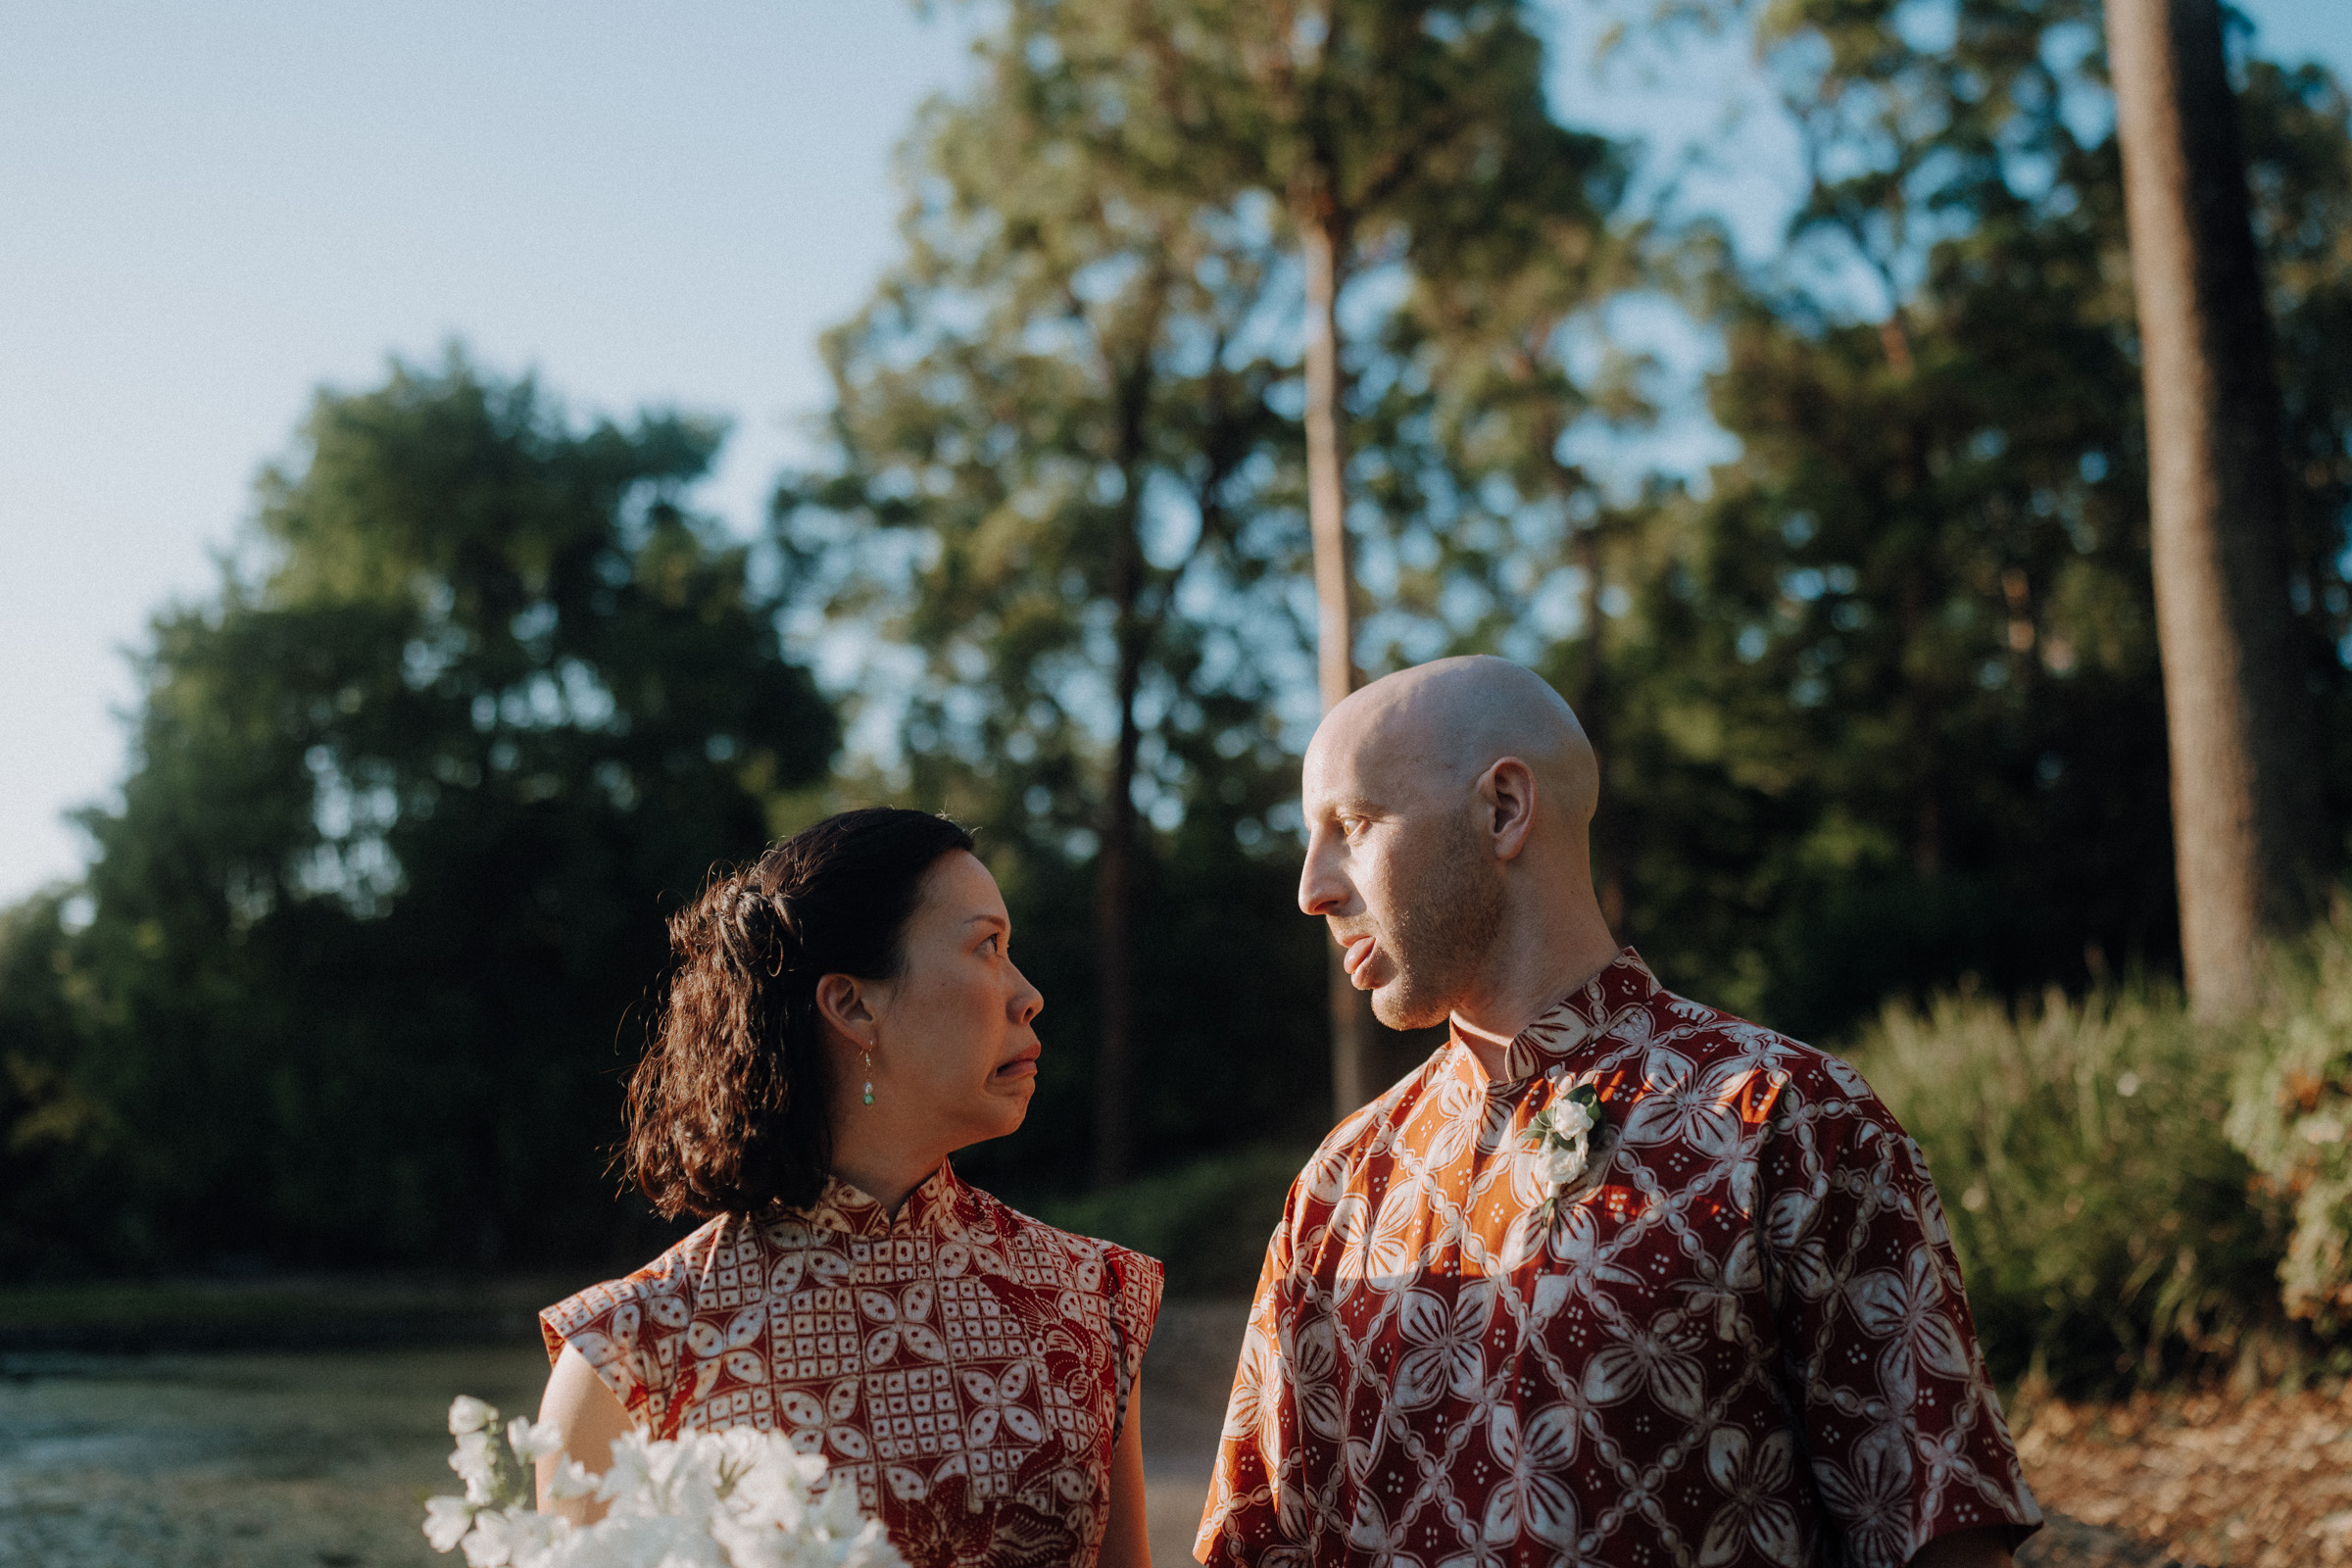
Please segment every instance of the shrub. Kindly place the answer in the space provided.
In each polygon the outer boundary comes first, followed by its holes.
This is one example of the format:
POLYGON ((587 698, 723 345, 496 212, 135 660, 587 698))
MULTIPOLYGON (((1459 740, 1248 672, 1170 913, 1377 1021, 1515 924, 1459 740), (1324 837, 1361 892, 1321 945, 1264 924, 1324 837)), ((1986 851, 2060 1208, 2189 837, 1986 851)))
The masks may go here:
POLYGON ((1857 1064, 1923 1148, 1945 1204, 1987 1361, 2003 1381, 2037 1372, 2062 1389, 2082 1390, 2233 1356, 2278 1309, 2272 1283, 2282 1228, 2274 1206, 2249 1197, 2250 1166, 2224 1132, 2232 1062, 2227 1042, 2195 1027, 2175 995, 2131 987, 2073 1003, 2053 991, 2037 1010, 1965 997, 1940 999, 1926 1012, 1891 1006, 1851 1053, 1857 1064))
POLYGON ((1281 1146, 1260 1146, 1212 1156, 1101 1193, 1040 1205, 1041 1217, 1062 1228, 1119 1243, 1163 1260, 1168 1270, 1167 1289, 1170 1296, 1248 1295, 1255 1285, 1269 1238, 1281 1214, 1290 1184, 1304 1163, 1310 1151, 1281 1146))
POLYGON ((2317 927, 2306 941, 2282 950, 2273 967, 2265 1003, 2244 1034, 2227 1131, 2231 1142, 2247 1155, 2264 1190, 2292 1208, 2292 1227, 2278 1274, 2285 1310, 2330 1334, 2352 1320, 2352 904, 2339 898, 2330 920, 2317 927))

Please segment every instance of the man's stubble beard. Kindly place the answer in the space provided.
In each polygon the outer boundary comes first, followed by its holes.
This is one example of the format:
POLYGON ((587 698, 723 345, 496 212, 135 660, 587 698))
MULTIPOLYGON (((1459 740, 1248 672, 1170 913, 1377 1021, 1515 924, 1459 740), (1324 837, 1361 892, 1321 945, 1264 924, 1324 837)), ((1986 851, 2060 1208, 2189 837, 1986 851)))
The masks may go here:
POLYGON ((1388 947, 1397 974, 1373 994, 1373 1013, 1388 1027, 1400 1030, 1424 1028, 1444 1022, 1459 1002, 1476 988, 1502 923, 1504 901, 1503 881, 1480 852, 1481 842, 1469 822, 1460 822, 1442 844, 1432 845, 1427 861, 1398 893, 1388 947))

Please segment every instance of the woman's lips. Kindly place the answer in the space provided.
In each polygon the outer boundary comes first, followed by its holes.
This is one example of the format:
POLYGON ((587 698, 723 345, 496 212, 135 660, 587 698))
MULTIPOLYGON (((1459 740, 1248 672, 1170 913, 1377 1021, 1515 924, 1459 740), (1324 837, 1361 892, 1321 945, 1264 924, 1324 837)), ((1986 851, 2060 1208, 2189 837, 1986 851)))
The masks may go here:
POLYGON ((1002 1064, 995 1070, 993 1076, 1001 1080, 1031 1076, 1036 1072, 1040 1048, 1034 1048, 1002 1064))

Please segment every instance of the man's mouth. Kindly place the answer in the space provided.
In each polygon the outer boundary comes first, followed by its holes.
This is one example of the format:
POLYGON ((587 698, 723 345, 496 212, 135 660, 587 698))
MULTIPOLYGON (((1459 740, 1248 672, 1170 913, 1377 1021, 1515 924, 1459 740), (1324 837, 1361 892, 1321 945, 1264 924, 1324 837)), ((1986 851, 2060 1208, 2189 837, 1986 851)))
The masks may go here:
POLYGON ((1367 991, 1375 989, 1368 972, 1378 950, 1375 938, 1368 934, 1347 941, 1343 961, 1350 982, 1358 989, 1367 991))
POLYGON ((992 1078, 999 1081, 1005 1081, 1034 1076, 1042 1049, 1041 1045, 1033 1044, 994 1070, 992 1078))

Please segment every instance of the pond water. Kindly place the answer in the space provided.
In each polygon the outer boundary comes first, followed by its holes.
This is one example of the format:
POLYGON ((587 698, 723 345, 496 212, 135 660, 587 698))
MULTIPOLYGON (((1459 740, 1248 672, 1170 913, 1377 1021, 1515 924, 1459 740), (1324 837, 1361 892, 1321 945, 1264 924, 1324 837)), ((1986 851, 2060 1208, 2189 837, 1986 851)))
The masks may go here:
MULTIPOLYGON (((471 1392, 511 1414, 534 1412, 547 1364, 536 1348, 161 1354, 144 1356, 19 1355, 0 1357, 0 1563, 64 1568, 444 1568, 461 1560, 434 1556, 419 1531, 424 1497, 457 1490, 445 1422, 451 1396, 471 1392)), ((1147 1368, 1144 1417, 1154 1560, 1166 1566, 1185 1563, 1202 1501, 1223 1394, 1240 1337, 1240 1311, 1232 1306, 1171 1303, 1147 1368)))

